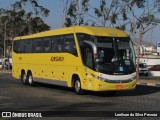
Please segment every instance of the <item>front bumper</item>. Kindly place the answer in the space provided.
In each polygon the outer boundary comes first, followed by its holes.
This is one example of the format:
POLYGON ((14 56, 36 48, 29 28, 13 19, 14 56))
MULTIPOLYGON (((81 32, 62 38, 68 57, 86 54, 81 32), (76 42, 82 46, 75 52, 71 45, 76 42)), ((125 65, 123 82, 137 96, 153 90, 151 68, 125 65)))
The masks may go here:
POLYGON ((126 83, 112 83, 104 82, 99 80, 93 79, 95 80, 90 80, 87 84, 86 88, 88 89, 86 90, 97 91, 115 91, 130 90, 134 90, 136 87, 137 80, 134 80, 130 82, 126 83))

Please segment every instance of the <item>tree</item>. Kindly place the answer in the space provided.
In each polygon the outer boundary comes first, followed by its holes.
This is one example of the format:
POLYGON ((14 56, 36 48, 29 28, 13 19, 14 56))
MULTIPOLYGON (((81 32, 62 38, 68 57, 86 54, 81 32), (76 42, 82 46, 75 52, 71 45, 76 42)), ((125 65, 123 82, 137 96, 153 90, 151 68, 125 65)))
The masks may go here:
MULTIPOLYGON (((128 25, 130 26, 127 26, 130 30, 133 37, 134 41, 136 41, 136 36, 138 36, 139 44, 141 46, 143 38, 146 33, 151 30, 155 27, 160 23, 160 0, 151 1, 141 0, 122 0, 121 2, 123 3, 124 7, 125 8, 121 9, 125 11, 125 14, 121 14, 124 16, 122 17, 127 19, 125 20, 129 20, 128 25)), ((137 58, 137 78, 139 81, 139 55, 137 58)), ((110 21, 114 21, 112 23, 118 19, 116 17, 112 17, 117 19, 114 20, 114 19, 110 21)), ((119 2, 118 6, 121 6, 119 2)), ((112 2, 114 2, 113 0, 112 2)))
MULTIPOLYGON (((9 39, 11 39, 11 40, 16 36, 20 36, 24 35, 31 34, 43 31, 48 30, 50 29, 50 25, 49 27, 46 23, 45 24, 42 18, 45 17, 47 17, 49 13, 49 10, 45 8, 44 7, 39 5, 36 0, 18 0, 20 1, 16 1, 12 6, 11 4, 11 9, 0 9, 0 35, 2 36, 2 40, 6 39, 5 40, 5 41, 9 39), (31 8, 30 12, 29 10, 25 10, 25 6, 28 6, 26 5, 30 5, 32 6, 30 7, 34 9, 32 10, 31 8), (4 37, 5 36, 7 37, 4 37)), ((1 46, 4 47, 3 43, 1 46)), ((1 41, 0 43, 2 43, 1 41)))
POLYGON ((49 12, 49 10, 38 4, 38 0, 18 0, 20 1, 16 1, 12 6, 14 10, 18 10, 19 11, 20 10, 27 5, 31 5, 32 6, 31 9, 32 7, 35 15, 40 15, 40 14, 46 17, 48 16, 49 12))
POLYGON ((49 13, 49 10, 39 5, 38 4, 36 0, 21 0, 17 1, 12 5, 10 10, 1 9, 0 12, 1 13, 0 17, 1 27, 2 25, 1 30, 2 34, 4 32, 3 29, 5 24, 3 23, 7 22, 7 31, 11 31, 6 33, 8 33, 7 36, 12 38, 16 36, 30 34, 34 33, 39 32, 50 29, 50 27, 46 24, 44 22, 41 17, 42 16, 47 17, 49 13), (33 10, 29 11, 27 10, 26 12, 25 7, 26 5, 30 5, 28 3, 33 7, 33 10))
POLYGON ((86 24, 84 21, 84 16, 87 11, 88 13, 88 4, 89 0, 82 0, 81 3, 82 4, 78 4, 80 3, 80 0, 74 0, 70 1, 69 6, 68 8, 68 0, 66 2, 66 7, 64 8, 66 8, 65 12, 66 10, 65 17, 66 15, 65 19, 65 23, 64 23, 66 27, 72 26, 75 25, 79 25, 86 24))
POLYGON ((123 0, 122 1, 118 0, 107 1, 106 3, 106 0, 100 0, 100 6, 98 8, 94 8, 94 11, 95 15, 99 18, 95 18, 98 19, 98 20, 101 25, 102 26, 106 26, 107 23, 109 24, 107 26, 110 26, 115 27, 119 29, 123 29, 124 30, 126 25, 130 22, 126 21, 130 18, 127 17, 126 8, 126 4, 123 4, 123 0))
MULTIPOLYGON (((133 17, 131 24, 131 32, 133 33, 133 37, 134 41, 136 38, 136 34, 138 34, 139 44, 141 46, 144 34, 148 32, 148 31, 152 29, 160 23, 160 0, 151 1, 139 0, 134 0, 130 1, 128 0, 124 0, 125 2, 129 4, 129 9, 132 13, 132 19, 133 17), (138 13, 135 12, 138 11, 138 13)), ((137 78, 139 81, 139 56, 138 54, 137 61, 137 78)))
MULTIPOLYGON (((141 45, 143 38, 144 34, 148 32, 148 31, 152 29, 160 23, 160 16, 159 18, 160 12, 159 10, 160 2, 159 0, 153 1, 147 1, 143 0, 143 2, 142 0, 140 6, 138 6, 138 9, 141 11, 140 14, 136 14, 135 11, 134 12, 132 8, 132 13, 135 20, 135 23, 137 24, 134 24, 137 31, 138 34, 139 32, 139 39, 140 45, 141 45)), ((139 4, 139 1, 138 0, 134 0, 132 3, 134 7, 134 4, 138 2, 139 4)))

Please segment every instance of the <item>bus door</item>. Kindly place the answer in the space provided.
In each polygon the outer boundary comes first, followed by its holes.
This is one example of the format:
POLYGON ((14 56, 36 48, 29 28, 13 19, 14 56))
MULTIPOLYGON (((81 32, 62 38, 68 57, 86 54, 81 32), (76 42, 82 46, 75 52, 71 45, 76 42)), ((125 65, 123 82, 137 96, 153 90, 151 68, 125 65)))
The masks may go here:
POLYGON ((83 46, 82 56, 84 67, 85 65, 84 72, 85 70, 84 74, 85 86, 87 89, 91 89, 92 87, 93 82, 92 81, 91 76, 92 70, 95 70, 95 62, 97 51, 97 49, 94 43, 90 41, 84 41, 83 46))

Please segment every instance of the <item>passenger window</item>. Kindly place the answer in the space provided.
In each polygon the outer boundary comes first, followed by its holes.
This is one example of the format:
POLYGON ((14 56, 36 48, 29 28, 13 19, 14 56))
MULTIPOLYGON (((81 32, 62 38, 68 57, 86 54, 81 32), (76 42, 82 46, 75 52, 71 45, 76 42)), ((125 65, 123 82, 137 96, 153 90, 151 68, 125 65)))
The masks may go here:
POLYGON ((14 47, 13 46, 14 50, 13 48, 14 52, 16 52, 17 53, 21 51, 19 51, 20 49, 20 42, 16 41, 15 40, 13 45, 14 47))
POLYGON ((15 52, 18 53, 25 53, 26 51, 26 40, 23 41, 19 40, 18 41, 14 41, 14 47, 13 47, 15 52))
POLYGON ((42 52, 42 43, 41 39, 37 39, 36 41, 35 39, 35 52, 39 52, 37 53, 42 52))
POLYGON ((55 37, 52 37, 51 44, 51 52, 55 52, 56 46, 55 37))
POLYGON ((25 42, 23 41, 17 41, 17 47, 16 45, 17 49, 18 54, 19 53, 23 53, 25 50, 25 42))
POLYGON ((66 35, 65 37, 65 41, 64 44, 65 42, 64 47, 64 51, 67 52, 71 53, 72 54, 77 55, 76 46, 74 38, 74 35, 66 35))
POLYGON ((51 38, 47 37, 49 38, 44 38, 43 41, 43 52, 46 52, 44 53, 49 52, 50 52, 50 45, 51 47, 50 43, 51 39, 50 41, 51 38))
POLYGON ((56 36, 55 39, 55 52, 63 52, 63 46, 64 40, 63 36, 56 36))
POLYGON ((32 53, 32 40, 26 40, 25 45, 26 45, 25 52, 28 53, 32 53))
POLYGON ((86 40, 89 41, 93 41, 91 35, 86 34, 82 33, 78 33, 76 34, 77 36, 78 42, 80 47, 83 46, 83 42, 86 40))

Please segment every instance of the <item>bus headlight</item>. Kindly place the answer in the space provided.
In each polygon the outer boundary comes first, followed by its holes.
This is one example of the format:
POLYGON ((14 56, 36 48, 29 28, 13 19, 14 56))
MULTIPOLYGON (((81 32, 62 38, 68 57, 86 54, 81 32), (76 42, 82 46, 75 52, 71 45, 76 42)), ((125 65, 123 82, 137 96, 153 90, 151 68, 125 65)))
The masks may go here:
POLYGON ((131 77, 130 79, 124 80, 110 80, 96 75, 92 74, 91 73, 92 77, 93 77, 104 82, 113 83, 128 83, 134 81, 132 80, 136 80, 136 76, 131 77))
POLYGON ((134 76, 129 80, 136 80, 136 78, 138 77, 134 76))
POLYGON ((108 79, 102 77, 92 74, 91 73, 92 77, 93 77, 100 80, 104 82, 106 82, 108 79))

